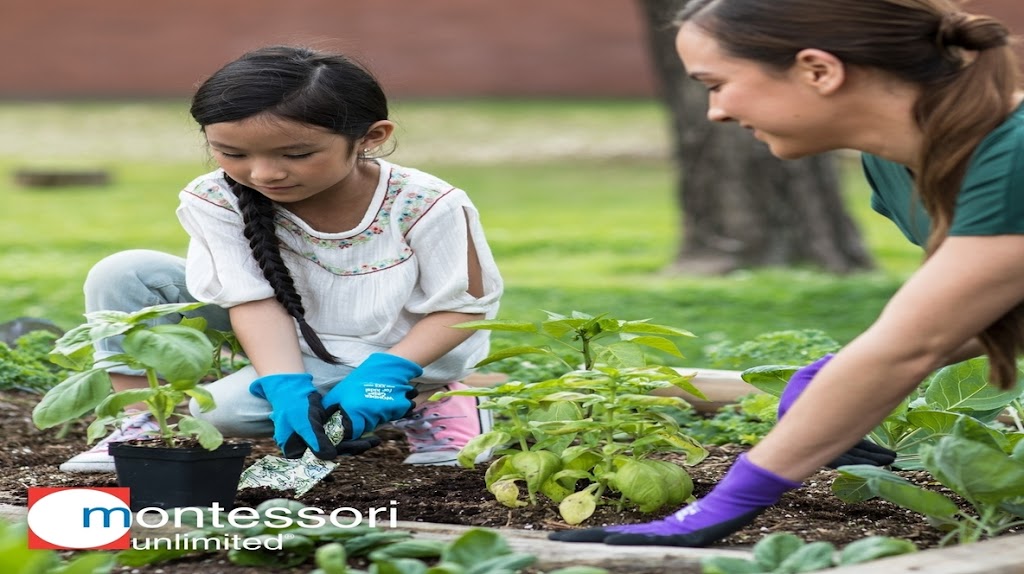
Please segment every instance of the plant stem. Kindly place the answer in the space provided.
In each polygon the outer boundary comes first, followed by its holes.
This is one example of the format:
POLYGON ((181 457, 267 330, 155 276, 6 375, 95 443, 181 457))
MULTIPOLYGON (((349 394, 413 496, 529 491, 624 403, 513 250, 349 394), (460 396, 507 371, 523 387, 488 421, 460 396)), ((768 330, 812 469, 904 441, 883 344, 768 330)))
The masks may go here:
MULTIPOLYGON (((151 412, 156 419, 161 431, 161 435, 165 443, 169 447, 175 447, 173 435, 167 425, 167 418, 164 412, 164 405, 157 405, 161 408, 150 408, 151 412)), ((154 369, 146 368, 146 374, 147 380, 150 387, 155 390, 159 390, 159 382, 154 369)))

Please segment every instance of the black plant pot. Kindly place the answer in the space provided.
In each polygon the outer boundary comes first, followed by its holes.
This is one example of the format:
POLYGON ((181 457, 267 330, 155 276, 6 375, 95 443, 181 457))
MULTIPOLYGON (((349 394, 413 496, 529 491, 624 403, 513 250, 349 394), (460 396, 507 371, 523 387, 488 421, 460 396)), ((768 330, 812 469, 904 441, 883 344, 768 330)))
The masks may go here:
POLYGON ((225 444, 212 451, 199 447, 178 448, 143 446, 121 443, 110 444, 109 453, 113 456, 119 485, 130 488, 131 510, 136 511, 148 507, 170 508, 181 507, 210 507, 215 502, 228 510, 233 507, 244 459, 252 451, 251 443, 225 444))

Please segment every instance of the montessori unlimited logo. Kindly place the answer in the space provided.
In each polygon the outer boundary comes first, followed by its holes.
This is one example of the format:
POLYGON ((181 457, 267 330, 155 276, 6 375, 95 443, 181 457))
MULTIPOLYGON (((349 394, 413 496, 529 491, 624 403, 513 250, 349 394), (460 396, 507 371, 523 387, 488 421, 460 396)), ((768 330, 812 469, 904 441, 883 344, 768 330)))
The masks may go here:
POLYGON ((109 488, 28 488, 28 545, 30 549, 128 549, 130 544, 130 530, 132 523, 129 489, 121 487, 109 488))
POLYGON ((143 535, 133 539, 130 534, 132 526, 144 529, 159 529, 169 525, 179 529, 186 522, 192 527, 203 529, 207 524, 214 529, 228 527, 234 531, 262 526, 273 530, 319 528, 329 525, 343 529, 363 525, 397 527, 397 503, 392 500, 389 506, 360 510, 348 506, 327 511, 316 507, 270 507, 262 513, 251 507, 225 509, 215 502, 210 508, 186 507, 167 510, 157 507, 147 507, 133 513, 130 508, 130 488, 46 487, 28 488, 28 507, 29 549, 36 549, 159 549, 249 549, 281 550, 284 540, 295 534, 282 533, 269 537, 246 537, 228 532, 210 537, 179 535, 162 538, 143 535))

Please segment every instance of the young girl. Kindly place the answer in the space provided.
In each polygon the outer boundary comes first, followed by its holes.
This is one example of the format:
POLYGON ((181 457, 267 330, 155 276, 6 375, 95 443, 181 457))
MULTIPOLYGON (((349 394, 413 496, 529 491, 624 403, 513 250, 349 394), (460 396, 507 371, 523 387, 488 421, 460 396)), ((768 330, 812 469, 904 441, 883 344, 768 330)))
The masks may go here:
MULTIPOLYGON (((348 58, 295 47, 277 46, 255 50, 224 66, 198 88, 190 108, 220 169, 196 178, 181 191, 178 217, 191 238, 186 259, 149 251, 129 251, 110 256, 92 268, 85 285, 87 311, 106 309, 132 311, 151 304, 199 300, 210 304, 197 311, 215 328, 233 330, 252 364, 207 386, 218 406, 203 414, 192 401, 191 413, 212 423, 228 437, 272 436, 286 457, 300 457, 307 448, 323 459, 360 452, 376 443, 359 436, 391 421, 405 430, 413 449, 407 464, 453 464, 459 448, 490 425, 470 396, 414 405, 413 398, 453 388, 489 350, 486 332, 455 329, 450 325, 495 315, 503 285, 473 204, 463 191, 421 171, 394 165, 375 157, 393 134, 385 96, 373 76, 348 58), (346 439, 336 446, 327 439, 322 425, 336 412, 342 412, 346 439)), ((61 468, 69 472, 113 471, 106 445, 152 432, 155 425, 144 412, 92 449, 69 460, 61 468)), ((137 372, 121 371, 111 375, 116 390, 147 386, 137 372)), ((118 353, 116 344, 98 350, 101 357, 118 353)))
POLYGON ((710 494, 663 520, 643 524, 560 532, 550 537, 564 541, 699 546, 710 544, 743 527, 821 466, 853 446, 937 367, 987 353, 994 383, 1008 389, 1017 383, 1016 359, 1024 343, 1024 109, 1007 29, 991 18, 964 13, 950 0, 690 0, 681 15, 676 48, 690 75, 706 85, 710 93, 709 120, 737 122, 770 147, 773 154, 786 160, 845 147, 863 152, 863 168, 873 190, 872 205, 926 251, 925 263, 894 296, 875 323, 838 353, 797 372, 782 399, 788 410, 775 429, 736 463, 710 494))

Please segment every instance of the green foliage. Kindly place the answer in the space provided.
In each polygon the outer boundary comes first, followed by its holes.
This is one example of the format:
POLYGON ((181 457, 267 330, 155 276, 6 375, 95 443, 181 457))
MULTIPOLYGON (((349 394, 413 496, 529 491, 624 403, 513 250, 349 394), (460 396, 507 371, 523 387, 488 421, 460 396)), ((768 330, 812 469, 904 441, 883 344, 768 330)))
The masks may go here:
POLYGON ((704 444, 722 444, 755 445, 774 427, 778 402, 776 398, 763 394, 751 394, 739 398, 737 403, 721 407, 709 418, 694 415, 688 412, 682 413, 688 417, 684 420, 679 420, 680 424, 691 437, 704 444))
POLYGON ((840 552, 829 542, 806 543, 797 536, 787 533, 773 533, 760 540, 754 547, 752 559, 716 556, 707 557, 701 560, 703 574, 788 574, 817 571, 839 566, 846 566, 917 551, 915 545, 908 540, 877 536, 863 538, 848 545, 840 552))
POLYGON ((202 303, 153 305, 132 313, 101 311, 87 314, 88 322, 72 329, 59 339, 50 355, 52 361, 74 372, 48 392, 33 410, 33 423, 44 429, 84 416, 93 410, 97 417, 87 430, 90 442, 105 435, 107 426, 116 424, 123 417, 125 406, 138 402, 144 402, 160 427, 160 435, 168 446, 174 446, 179 438, 194 436, 204 448, 214 450, 223 443, 221 432, 210 424, 194 417, 175 412, 175 408, 188 397, 195 399, 204 412, 215 407, 212 395, 199 384, 210 372, 220 373, 221 344, 234 341, 230 334, 207 329, 203 318, 184 318, 177 324, 149 325, 147 321, 168 315, 182 314, 200 307, 202 303), (130 389, 114 393, 107 369, 113 366, 123 366, 144 371, 149 384, 148 388, 130 389), (94 359, 95 343, 111 337, 123 337, 124 352, 98 361, 94 359))
POLYGON ((58 335, 51 332, 41 330, 27 333, 17 339, 12 348, 0 342, 0 390, 17 389, 41 394, 53 387, 67 376, 68 371, 46 359, 58 335))
POLYGON ((65 560, 54 550, 33 550, 28 548, 28 530, 25 522, 10 523, 0 519, 0 572, 7 574, 106 574, 112 571, 114 564, 113 556, 99 552, 82 553, 70 559, 65 560))
POLYGON ((762 334, 751 340, 738 344, 728 340, 707 347, 705 351, 711 362, 712 367, 726 369, 744 369, 762 365, 786 364, 793 365, 806 365, 828 353, 837 351, 841 346, 823 331, 814 329, 776 331, 762 334))
POLYGON ((959 415, 951 430, 932 444, 920 447, 920 463, 943 485, 962 497, 973 507, 975 514, 968 514, 943 494, 918 487, 883 469, 866 465, 842 466, 832 488, 838 497, 851 503, 878 497, 926 516, 939 527, 950 532, 943 541, 973 542, 984 536, 991 537, 1024 524, 1024 433, 993 434, 991 430, 967 415, 959 415))
MULTIPOLYGON (((664 410, 690 408, 682 398, 651 396, 653 390, 675 386, 702 397, 687 377, 666 366, 647 366, 643 347, 679 356, 678 348, 666 336, 692 336, 688 331, 643 321, 627 321, 575 312, 568 316, 548 312, 546 320, 538 323, 496 320, 466 322, 457 327, 540 335, 562 347, 574 350, 584 368, 570 370, 557 378, 534 382, 512 381, 496 387, 450 391, 435 396, 469 395, 489 398, 481 406, 497 414, 494 429, 471 440, 459 455, 460 464, 470 467, 480 453, 493 448, 500 456, 490 464, 485 477, 487 488, 501 503, 513 507, 538 503, 538 493, 558 503, 562 518, 575 525, 587 519, 610 491, 619 493, 618 507, 631 503, 645 513, 689 500, 693 483, 682 467, 650 457, 659 453, 684 453, 688 464, 695 464, 706 456, 705 448, 682 432, 674 419, 664 410), (526 501, 522 500, 521 485, 526 487, 526 501)), ((481 362, 480 366, 523 355, 559 356, 546 344, 501 348, 481 362)))

